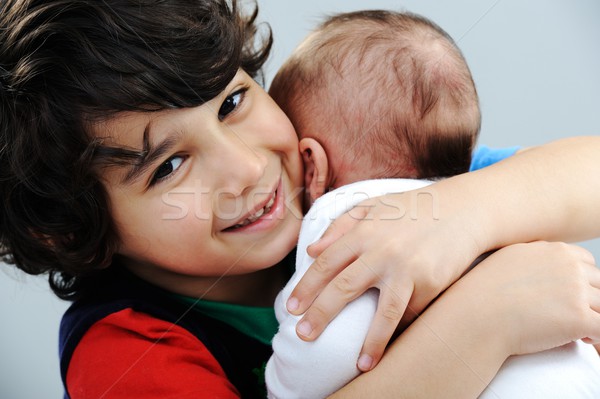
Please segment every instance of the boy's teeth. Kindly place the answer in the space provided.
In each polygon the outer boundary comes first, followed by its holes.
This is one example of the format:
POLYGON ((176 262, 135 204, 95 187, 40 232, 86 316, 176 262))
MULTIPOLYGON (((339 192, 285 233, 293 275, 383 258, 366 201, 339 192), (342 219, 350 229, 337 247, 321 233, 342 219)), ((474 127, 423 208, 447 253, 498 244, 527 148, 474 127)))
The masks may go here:
POLYGON ((269 212, 275 201, 275 194, 264 207, 260 209, 253 215, 246 219, 241 223, 235 225, 234 228, 238 228, 243 227, 249 224, 254 222, 264 214, 269 212))
POLYGON ((265 208, 261 208, 257 213, 247 219, 248 220, 250 220, 250 222, 254 222, 256 220, 265 213, 265 208))
POLYGON ((270 207, 274 204, 275 200, 275 194, 266 205, 265 208, 269 209, 270 211, 270 207))

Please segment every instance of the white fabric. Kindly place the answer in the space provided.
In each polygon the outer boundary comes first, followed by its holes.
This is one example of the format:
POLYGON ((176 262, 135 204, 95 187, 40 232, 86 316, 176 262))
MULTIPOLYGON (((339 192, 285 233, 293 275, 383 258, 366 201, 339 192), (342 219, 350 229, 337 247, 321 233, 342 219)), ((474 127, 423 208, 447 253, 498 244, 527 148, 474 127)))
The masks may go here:
POLYGON ((498 373, 479 398, 484 399, 567 399, 600 398, 600 358, 593 346, 586 344, 581 341, 577 341, 567 345, 538 353, 510 357, 503 365, 498 373))
MULTIPOLYGON (((301 316, 290 315, 286 309, 286 303, 292 291, 313 261, 306 253, 307 246, 320 238, 333 220, 363 200, 394 192, 402 192, 416 189, 431 184, 426 181, 402 179, 385 179, 358 182, 337 189, 324 195, 315 202, 305 217, 302 226, 297 250, 296 271, 275 301, 275 311, 280 327, 273 340, 273 354, 267 365, 265 375, 269 397, 282 399, 305 398, 313 399, 326 397, 348 383, 360 373, 355 365, 376 309, 378 297, 378 290, 370 290, 346 306, 315 342, 305 342, 298 338, 294 329, 301 316)), ((505 399, 600 398, 600 359, 593 347, 579 342, 559 348, 531 355, 512 357, 503 365, 497 376, 479 398, 487 399, 505 399)), ((390 207, 390 218, 413 217, 418 215, 405 214, 405 210, 390 207)), ((436 207, 435 198, 422 199, 429 201, 436 207)))
MULTIPOLYGON (((265 377, 270 397, 285 399, 326 397, 358 375, 360 371, 355 367, 358 355, 376 309, 378 294, 376 290, 371 290, 347 305, 325 330, 315 342, 304 342, 296 336, 295 328, 300 317, 289 314, 286 309, 286 303, 293 289, 314 260, 306 253, 307 246, 320 238, 332 221, 358 203, 366 199, 392 192, 400 192, 419 188, 429 183, 424 181, 393 179, 364 181, 341 187, 322 196, 315 202, 305 217, 301 229, 297 251, 296 272, 275 300, 275 311, 280 327, 273 340, 274 353, 267 364, 265 377)), ((405 216, 402 210, 395 210, 399 217, 405 216)))

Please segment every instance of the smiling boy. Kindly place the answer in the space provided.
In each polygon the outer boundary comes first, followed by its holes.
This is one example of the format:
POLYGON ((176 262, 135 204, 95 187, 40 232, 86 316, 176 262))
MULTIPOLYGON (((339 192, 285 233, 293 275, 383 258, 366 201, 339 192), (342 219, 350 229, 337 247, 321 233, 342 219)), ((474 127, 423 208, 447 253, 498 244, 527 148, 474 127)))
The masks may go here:
MULTIPOLYGON (((247 304, 270 304, 291 268, 300 216, 299 188, 303 182, 296 137, 289 121, 254 81, 269 53, 271 36, 256 41, 256 12, 246 13, 236 0, 6 0, 0 3, 0 188, 0 253, 5 261, 30 274, 48 274, 50 286, 58 296, 74 302, 62 319, 60 343, 61 371, 67 398, 165 398, 264 397, 260 370, 271 354, 270 341, 277 327, 272 308, 247 304)), ((575 301, 553 301, 566 282, 590 281, 586 274, 570 272, 542 296, 551 303, 566 303, 565 308, 551 307, 549 314, 564 317, 562 335, 548 328, 544 337, 535 336, 535 347, 592 333, 587 297, 573 295, 575 301), (570 309, 585 306, 589 317, 569 318, 570 309)), ((479 248, 463 240, 464 253, 442 263, 447 279, 427 279, 427 273, 407 273, 397 268, 395 275, 414 283, 421 298, 434 298, 463 271, 463 261, 479 248)), ((436 355, 445 349, 417 339, 404 346, 389 368, 380 366, 367 376, 390 370, 394 376, 363 384, 352 382, 341 394, 363 389, 394 387, 408 354, 419 354, 410 360, 410 372, 430 348, 436 355)), ((489 352, 477 351, 445 318, 445 311, 433 315, 445 337, 461 347, 461 354, 481 359, 485 375, 515 350, 510 345, 488 357, 489 352)), ((373 248, 378 255, 390 248, 401 248, 402 234, 389 234, 390 227, 404 228, 401 223, 377 228, 388 236, 373 248)), ((500 336, 530 344, 532 334, 519 323, 510 322, 500 336)), ((457 377, 424 386, 478 390, 480 380, 456 386, 457 377)), ((453 372, 461 366, 440 358, 424 366, 426 374, 435 366, 453 372)), ((585 254, 556 245, 550 246, 578 264, 585 254)), ((565 157, 577 164, 580 152, 595 147, 587 142, 585 146, 574 145, 565 157)), ((577 203, 595 196, 575 185, 577 203)), ((575 223, 558 225, 579 230, 589 218, 587 214, 575 223)), ((424 244, 422 253, 431 254, 444 240, 433 240, 435 245, 424 244)), ((558 257, 552 276, 566 269, 564 258, 558 257)), ((504 312, 501 304, 488 308, 491 319, 504 312)), ((521 263, 512 281, 521 279, 529 266, 521 263)), ((569 208, 572 195, 552 198, 569 208)), ((537 253, 542 246, 532 246, 512 253, 537 253)), ((547 166, 548 151, 543 153, 534 163, 547 166)), ((498 232, 481 239, 494 246, 498 232)), ((533 209, 533 219, 552 220, 533 209)), ((547 186, 540 184, 540 198, 547 198, 547 186)), ((372 263, 373 267, 388 269, 387 261, 372 263)), ((471 329, 486 333, 486 322, 471 329)), ((358 234, 359 240, 370 240, 374 234, 358 234)), ((391 257, 401 263, 408 258, 397 254, 391 257)), ((461 316, 464 306, 449 307, 461 316)), ((534 325, 555 321, 549 316, 534 325)), ((434 262, 424 270, 440 270, 434 262)), ((480 293, 478 283, 468 293, 480 293)), ((578 294, 583 284, 568 292, 578 294)), ((334 295, 331 303, 345 299, 334 295)), ((461 180, 460 190, 470 184, 461 180)), ((492 181, 504 181, 496 174, 492 181)))
MULTIPOLYGON (((104 175, 118 233, 123 243, 118 252, 128 260, 128 268, 159 287, 184 295, 229 302, 249 301, 246 287, 252 286, 245 277, 243 284, 236 282, 236 275, 258 271, 283 259, 295 245, 301 218, 299 188, 302 184, 302 173, 295 132, 289 120, 254 80, 243 71, 239 71, 222 93, 202 106, 191 109, 167 110, 149 114, 125 114, 93 126, 93 133, 109 147, 134 149, 145 156, 134 167, 141 171, 132 176, 130 167, 110 167, 104 175), (164 201, 165 193, 183 209, 191 209, 177 218, 167 217, 177 209, 164 201), (219 287, 213 286, 218 278, 219 287)), ((266 303, 266 297, 256 295, 257 300, 266 303)), ((259 284, 257 289, 263 290, 265 285, 259 284)))

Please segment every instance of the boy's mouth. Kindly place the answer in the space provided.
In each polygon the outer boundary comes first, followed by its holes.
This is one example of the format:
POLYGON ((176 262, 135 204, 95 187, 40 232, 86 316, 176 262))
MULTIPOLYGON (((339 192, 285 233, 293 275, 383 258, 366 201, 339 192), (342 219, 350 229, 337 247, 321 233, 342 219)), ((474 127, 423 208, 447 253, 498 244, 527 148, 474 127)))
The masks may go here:
POLYGON ((250 225, 254 223, 258 220, 265 217, 270 215, 278 198, 278 196, 280 189, 281 181, 278 186, 271 195, 266 201, 259 205, 260 207, 248 214, 242 219, 237 222, 233 225, 223 230, 225 231, 231 231, 243 228, 250 225))
POLYGON ((274 203, 277 192, 274 193, 274 194, 264 207, 259 209, 257 212, 245 219, 240 223, 235 224, 235 225, 229 228, 233 229, 240 228, 250 224, 254 222, 258 219, 265 214, 268 214, 271 208, 274 203))

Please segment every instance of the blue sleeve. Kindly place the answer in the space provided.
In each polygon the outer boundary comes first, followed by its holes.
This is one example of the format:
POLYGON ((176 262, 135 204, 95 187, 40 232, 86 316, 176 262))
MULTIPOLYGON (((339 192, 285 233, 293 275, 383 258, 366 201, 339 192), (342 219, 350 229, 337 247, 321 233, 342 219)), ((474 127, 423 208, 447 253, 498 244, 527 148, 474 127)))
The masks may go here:
POLYGON ((475 150, 473 154, 470 169, 472 171, 484 168, 511 156, 515 154, 521 147, 518 146, 498 149, 492 148, 485 146, 481 146, 475 150))

